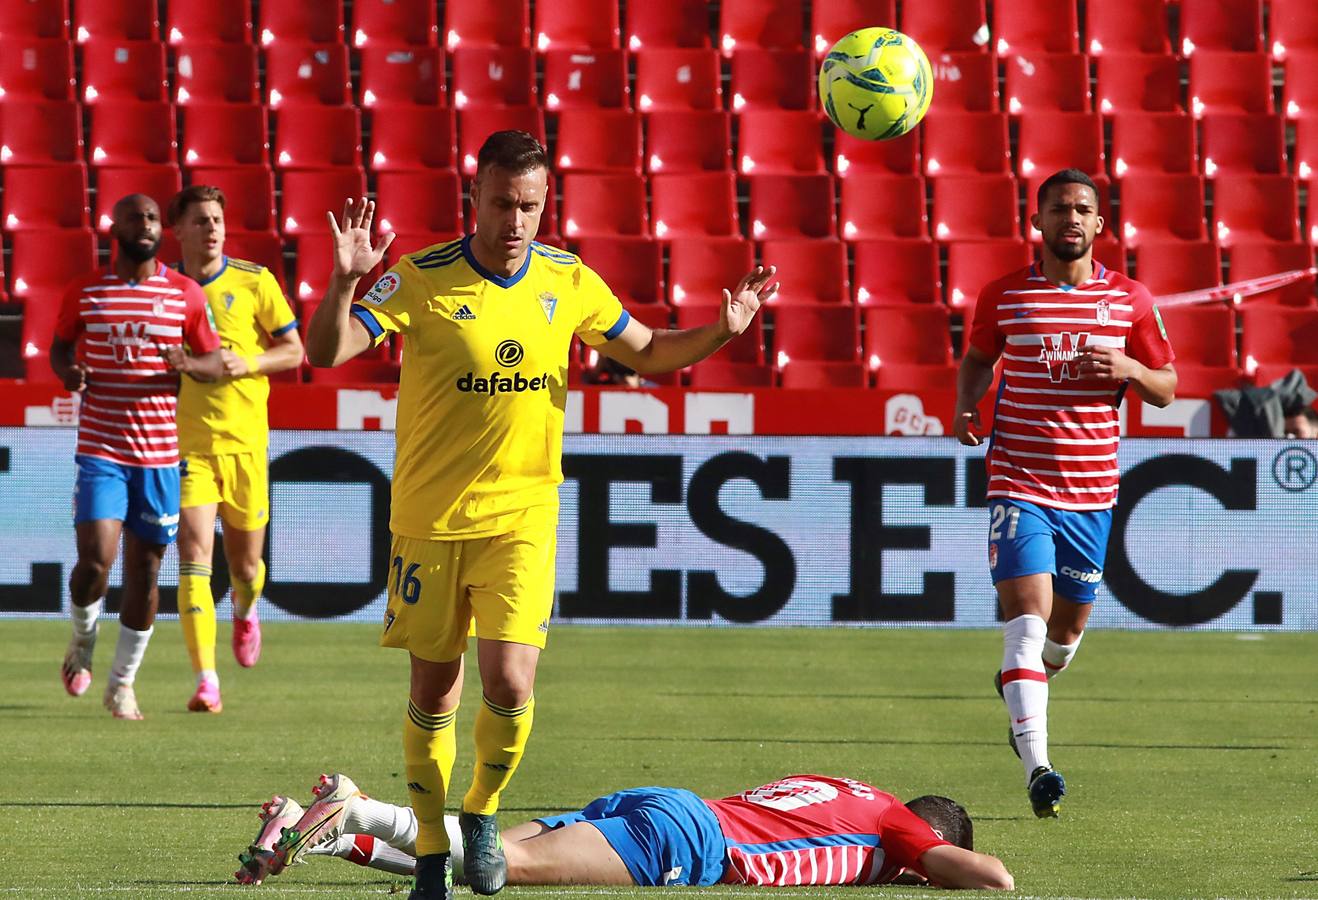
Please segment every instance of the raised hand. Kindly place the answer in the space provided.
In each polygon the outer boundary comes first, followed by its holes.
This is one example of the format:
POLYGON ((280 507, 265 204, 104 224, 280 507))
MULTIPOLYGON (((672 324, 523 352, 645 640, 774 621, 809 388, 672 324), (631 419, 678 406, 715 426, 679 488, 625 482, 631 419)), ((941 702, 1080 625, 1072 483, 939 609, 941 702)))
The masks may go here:
POLYGON ((358 199, 348 198, 345 202, 341 218, 337 220, 332 212, 327 212, 333 240, 334 252, 334 273, 337 277, 358 279, 372 271, 381 261, 385 252, 396 236, 392 233, 385 233, 372 247, 371 228, 376 203, 363 198, 358 199))
POLYGON ((719 323, 730 336, 743 333, 750 324, 762 303, 766 302, 778 289, 778 282, 769 283, 777 271, 774 266, 757 266, 744 276, 733 291, 724 289, 719 323))

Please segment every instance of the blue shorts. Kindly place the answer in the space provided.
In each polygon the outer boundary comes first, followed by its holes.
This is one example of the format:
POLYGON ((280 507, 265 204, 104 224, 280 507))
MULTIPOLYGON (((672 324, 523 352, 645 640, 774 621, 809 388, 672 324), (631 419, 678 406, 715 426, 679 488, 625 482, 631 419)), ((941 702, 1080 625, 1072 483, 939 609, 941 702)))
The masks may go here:
POLYGON ((1062 510, 1018 500, 992 498, 989 502, 990 521, 989 542, 989 565, 994 584, 1007 579, 1042 573, 1052 573, 1054 593, 1078 603, 1092 603, 1102 576, 1113 510, 1081 511, 1062 510))
POLYGON ((642 886, 709 886, 719 883, 725 871, 726 843, 717 818, 705 802, 689 791, 674 788, 646 787, 621 791, 599 798, 578 812, 540 818, 536 820, 553 829, 580 822, 586 822, 598 829, 624 862, 636 884, 642 886))
POLYGON ((123 465, 96 457, 77 455, 75 459, 77 471, 74 493, 74 524, 104 519, 114 519, 125 523, 130 530, 146 543, 168 545, 175 541, 178 529, 180 504, 180 477, 178 466, 156 468, 123 465))

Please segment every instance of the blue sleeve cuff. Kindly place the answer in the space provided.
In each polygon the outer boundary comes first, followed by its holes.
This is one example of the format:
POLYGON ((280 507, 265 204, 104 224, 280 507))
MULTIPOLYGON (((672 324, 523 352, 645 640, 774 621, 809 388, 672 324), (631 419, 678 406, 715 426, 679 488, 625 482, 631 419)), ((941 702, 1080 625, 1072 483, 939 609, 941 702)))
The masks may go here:
POLYGON ((373 346, 378 342, 384 331, 372 314, 358 306, 354 306, 351 310, 351 314, 363 324, 371 338, 373 346))
POLYGON ((604 337, 606 341, 615 339, 624 331, 631 318, 629 313, 624 309, 619 319, 609 330, 604 333, 604 337))
POLYGON ((271 337, 278 337, 283 335, 296 328, 299 324, 297 319, 295 318, 287 324, 277 329, 271 333, 271 337))

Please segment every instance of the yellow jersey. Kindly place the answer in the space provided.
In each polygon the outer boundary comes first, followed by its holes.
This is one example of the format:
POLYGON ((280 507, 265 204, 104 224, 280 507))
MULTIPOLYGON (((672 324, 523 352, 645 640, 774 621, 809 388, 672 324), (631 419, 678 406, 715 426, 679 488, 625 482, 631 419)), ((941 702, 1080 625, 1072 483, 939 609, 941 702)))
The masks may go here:
POLYGON ((391 528, 396 535, 423 540, 466 539, 504 534, 520 526, 557 517, 569 345, 574 335, 595 346, 620 335, 630 318, 603 280, 571 253, 533 242, 521 269, 507 278, 485 270, 471 253, 469 236, 402 257, 351 310, 377 346, 394 332, 405 336, 398 397, 391 528))
MULTIPOLYGON (((177 416, 180 454, 220 454, 263 450, 268 444, 268 377, 254 374, 206 384, 187 378, 181 379, 177 416)), ((200 283, 207 299, 210 316, 224 348, 250 360, 264 351, 269 336, 279 336, 296 327, 298 323, 274 275, 265 266, 225 256, 219 273, 200 283)))

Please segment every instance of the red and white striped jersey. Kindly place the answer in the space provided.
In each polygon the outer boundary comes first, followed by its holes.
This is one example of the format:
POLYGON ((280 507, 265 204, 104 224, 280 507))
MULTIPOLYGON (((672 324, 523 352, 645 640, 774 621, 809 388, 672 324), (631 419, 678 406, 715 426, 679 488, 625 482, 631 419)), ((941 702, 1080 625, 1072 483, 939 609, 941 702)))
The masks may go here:
POLYGON ((733 797, 706 801, 718 819, 727 844, 727 864, 722 883, 761 885, 877 884, 890 882, 908 868, 925 875, 918 859, 930 848, 948 843, 892 795, 856 780, 820 775, 794 775, 733 797))
POLYGON ((206 298, 199 284, 159 263, 155 274, 140 282, 127 282, 107 270, 71 283, 64 295, 55 330, 56 339, 71 343, 80 339, 77 359, 89 369, 80 411, 77 453, 137 467, 167 467, 179 464, 175 415, 180 376, 169 368, 160 351, 162 347, 185 345, 197 356, 219 349, 220 343, 208 319, 206 298))
POLYGON ((1092 278, 1080 285, 1061 287, 1048 281, 1034 264, 986 285, 978 298, 969 344, 992 359, 1002 355, 1003 366, 987 463, 989 478, 987 496, 1017 499, 1066 510, 1104 510, 1116 505, 1118 486, 1119 407, 1126 387, 1083 376, 1073 360, 1084 347, 1113 346, 1153 370, 1168 365, 1175 357, 1150 293, 1142 284, 1095 262, 1092 278))

